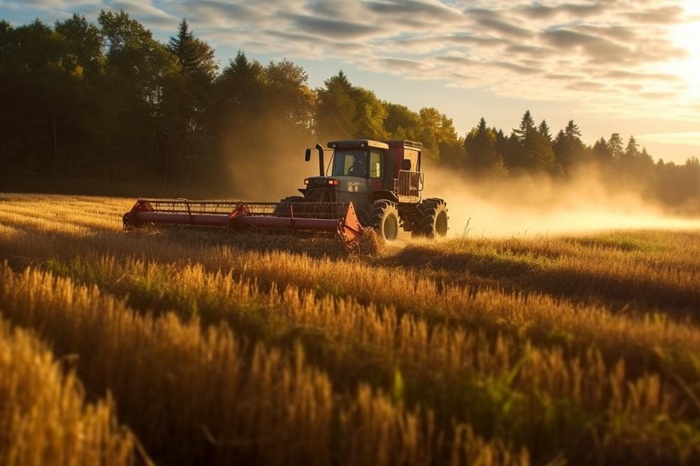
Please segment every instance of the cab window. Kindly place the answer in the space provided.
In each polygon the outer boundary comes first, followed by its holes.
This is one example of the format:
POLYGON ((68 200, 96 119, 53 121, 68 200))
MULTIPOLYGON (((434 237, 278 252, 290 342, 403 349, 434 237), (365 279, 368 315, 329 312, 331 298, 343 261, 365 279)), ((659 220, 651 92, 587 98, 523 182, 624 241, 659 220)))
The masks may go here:
POLYGON ((337 150, 334 154, 332 173, 333 176, 353 176, 365 178, 368 176, 367 173, 368 166, 369 152, 365 150, 337 150))
POLYGON ((370 152, 369 173, 369 178, 382 178, 382 167, 381 163, 382 159, 380 152, 372 151, 370 152))
POLYGON ((383 173, 382 164, 382 153, 377 151, 357 150, 337 150, 334 155, 332 170, 332 176, 354 176, 364 178, 382 178, 383 173))

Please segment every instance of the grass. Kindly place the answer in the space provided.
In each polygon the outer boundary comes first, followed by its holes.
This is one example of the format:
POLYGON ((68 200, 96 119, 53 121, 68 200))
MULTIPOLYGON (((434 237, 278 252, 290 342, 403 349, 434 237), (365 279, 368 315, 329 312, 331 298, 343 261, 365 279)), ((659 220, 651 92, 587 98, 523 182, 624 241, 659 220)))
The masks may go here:
POLYGON ((121 232, 121 216, 134 201, 121 199, 0 194, 0 314, 13 328, 29 330, 53 349, 54 358, 75 360, 75 374, 90 399, 114 399, 119 422, 127 424, 156 463, 267 464, 463 464, 693 464, 699 460, 700 332, 696 323, 700 296, 700 232, 615 231, 602 234, 525 239, 483 239, 412 243, 395 255, 386 255, 371 243, 371 254, 347 254, 332 240, 180 229, 121 232))

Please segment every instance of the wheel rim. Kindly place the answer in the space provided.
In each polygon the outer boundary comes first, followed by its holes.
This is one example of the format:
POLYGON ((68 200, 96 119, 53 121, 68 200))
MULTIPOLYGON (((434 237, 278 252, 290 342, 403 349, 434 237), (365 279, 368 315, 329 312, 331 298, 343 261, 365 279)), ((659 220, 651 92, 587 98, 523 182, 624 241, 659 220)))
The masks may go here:
POLYGON ((441 211, 437 214, 435 226, 435 231, 438 236, 442 237, 446 236, 448 228, 447 223, 447 216, 445 211, 441 211))
POLYGON ((396 216, 392 212, 384 219, 383 230, 383 235, 386 241, 391 241, 395 240, 398 234, 398 221, 396 216))

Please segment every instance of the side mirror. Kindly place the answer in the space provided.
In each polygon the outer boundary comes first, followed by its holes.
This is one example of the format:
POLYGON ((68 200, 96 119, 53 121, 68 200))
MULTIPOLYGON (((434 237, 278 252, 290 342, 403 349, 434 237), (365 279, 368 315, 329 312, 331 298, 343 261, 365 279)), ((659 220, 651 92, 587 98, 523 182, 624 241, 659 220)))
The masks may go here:
POLYGON ((311 149, 309 148, 307 148, 305 154, 305 161, 308 162, 310 161, 311 157, 311 149))

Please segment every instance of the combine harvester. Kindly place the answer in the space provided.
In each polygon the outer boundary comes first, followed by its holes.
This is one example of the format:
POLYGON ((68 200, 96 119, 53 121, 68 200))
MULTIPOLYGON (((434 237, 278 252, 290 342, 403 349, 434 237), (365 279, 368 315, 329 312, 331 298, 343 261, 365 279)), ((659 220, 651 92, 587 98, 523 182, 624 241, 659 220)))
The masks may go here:
MULTIPOLYGON (((173 224, 223 227, 233 229, 254 228, 267 230, 272 229, 336 232, 347 247, 354 248, 365 229, 373 227, 386 242, 395 240, 400 228, 416 237, 436 238, 445 236, 448 229, 447 207, 444 200, 436 198, 421 199, 425 176, 421 171, 422 143, 404 140, 377 141, 364 139, 332 141, 328 143, 329 150, 317 143, 319 162, 319 175, 304 180, 305 187, 300 189, 302 196, 290 196, 278 202, 214 201, 175 199, 139 199, 130 211, 123 215, 124 228, 128 229, 151 225, 173 224), (333 153, 329 165, 330 173, 326 174, 324 155, 327 150, 333 153)), ((306 161, 311 161, 312 149, 306 149, 306 161)))

